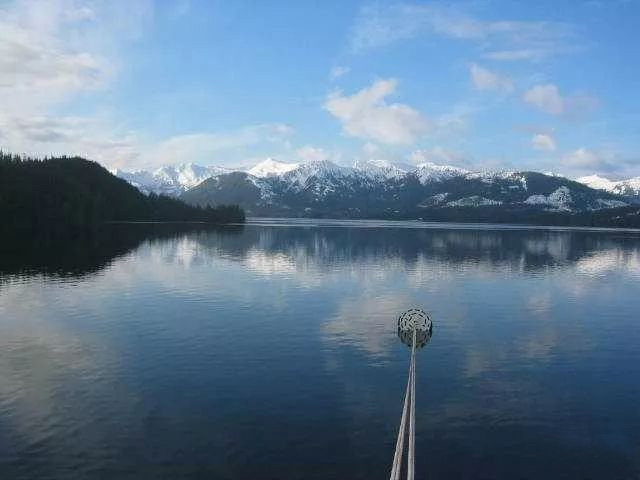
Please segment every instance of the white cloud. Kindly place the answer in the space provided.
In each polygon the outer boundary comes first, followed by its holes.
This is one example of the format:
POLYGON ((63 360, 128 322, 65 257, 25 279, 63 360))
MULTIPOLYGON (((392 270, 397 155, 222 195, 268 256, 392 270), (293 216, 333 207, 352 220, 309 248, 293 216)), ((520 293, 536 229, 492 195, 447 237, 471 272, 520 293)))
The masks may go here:
POLYGON ((554 151, 556 148, 556 144, 554 139, 552 135, 543 133, 534 134, 531 140, 531 144, 533 149, 541 151, 554 151))
POLYGON ((562 115, 565 111, 565 101, 561 96, 557 87, 552 84, 547 84, 545 85, 536 85, 524 93, 523 100, 533 106, 546 113, 553 115, 562 115))
POLYGON ((474 111, 474 108, 462 104, 454 106, 449 112, 440 115, 433 119, 433 137, 449 137, 459 138, 465 134, 469 128, 470 118, 474 111))
POLYGON ((130 170, 134 168, 150 168, 189 161, 226 166, 235 166, 241 157, 260 152, 264 149, 286 151, 289 147, 288 142, 294 130, 287 125, 274 123, 248 126, 225 132, 197 132, 170 137, 152 145, 134 132, 115 129, 109 120, 96 117, 51 116, 47 115, 21 117, 9 116, 0 114, 0 147, 9 151, 41 157, 49 155, 78 155, 98 162, 110 168, 116 167, 130 170))
POLYGON ((157 166, 188 161, 208 164, 215 163, 222 166, 235 164, 240 153, 247 157, 247 151, 252 148, 268 146, 289 149, 289 139, 294 133, 293 128, 285 124, 274 123, 247 126, 236 130, 223 132, 197 132, 174 136, 162 141, 152 148, 145 150, 141 157, 141 163, 146 166, 157 166))
POLYGON ((118 57, 123 41, 138 35, 152 16, 152 5, 147 1, 131 2, 117 1, 105 3, 84 2, 77 0, 27 1, 18 0, 0 5, 0 102, 3 107, 3 113, 28 114, 35 110, 41 113, 47 108, 80 92, 105 87, 117 73, 118 57))
POLYGON ((306 146, 301 148, 296 151, 297 156, 304 162, 308 162, 328 160, 331 156, 324 149, 317 147, 310 146, 306 146))
POLYGON ((345 134, 354 137, 373 140, 381 143, 401 145, 413 143, 428 131, 428 121, 421 113, 406 105, 397 103, 387 104, 384 99, 394 93, 398 82, 393 79, 377 80, 369 87, 365 88, 350 96, 345 96, 339 91, 330 94, 327 99, 324 108, 341 122, 345 134))
POLYGON ((55 100, 67 93, 101 86, 108 77, 108 67, 104 59, 92 53, 66 51, 43 38, 33 37, 31 31, 0 23, 3 34, 0 38, 0 93, 7 101, 9 95, 17 95, 23 98, 27 95, 33 95, 51 97, 55 100))
POLYGON ((508 20, 484 21, 465 14, 455 7, 430 4, 419 4, 397 3, 392 4, 376 3, 362 8, 352 29, 350 42, 352 51, 357 52, 367 49, 387 46, 396 42, 422 36, 433 35, 475 43, 485 57, 495 60, 511 61, 516 60, 540 60, 547 57, 575 50, 575 30, 570 24, 555 22, 517 21, 508 20))
POLYGON ((377 154, 381 150, 379 146, 376 144, 372 142, 367 142, 363 145, 362 150, 365 155, 370 156, 377 154))
POLYGON ((99 3, 73 0, 26 1, 18 0, 0 6, 0 121, 0 149, 41 156, 51 154, 78 154, 102 162, 116 164, 135 160, 138 156, 137 140, 131 132, 124 130, 104 115, 94 114, 76 115, 53 113, 61 103, 79 94, 107 88, 118 71, 118 53, 124 40, 138 36, 152 15, 152 5, 145 0, 132 4, 122 1, 99 3))
POLYGON ((576 94, 566 97, 561 94, 557 86, 553 84, 542 84, 534 86, 525 92, 522 99, 527 103, 540 110, 551 115, 558 116, 564 115, 570 117, 578 118, 588 113, 597 107, 598 103, 597 98, 584 94, 576 94))
POLYGON ((595 150, 582 147, 566 154, 559 159, 561 165, 571 172, 572 176, 577 176, 597 174, 617 178, 629 178, 638 175, 640 163, 637 157, 627 156, 615 151, 606 149, 595 150))
POLYGON ((330 71, 329 77, 331 81, 337 80, 339 78, 349 73, 350 69, 349 67, 345 66, 334 66, 330 71))
POLYGON ((0 146, 6 150, 40 157, 50 155, 78 155, 110 166, 119 167, 136 162, 139 158, 139 142, 134 133, 115 129, 111 123, 98 117, 62 116, 41 115, 15 116, 0 113, 0 146))
POLYGON ((14 2, 0 8, 0 99, 4 114, 13 113, 27 114, 60 101, 74 93, 103 86, 109 78, 112 68, 108 61, 98 52, 74 47, 67 37, 67 31, 76 31, 78 25, 85 22, 93 16, 93 11, 80 9, 62 2, 14 2))
POLYGON ((474 63, 470 64, 470 73, 472 82, 475 88, 482 91, 485 90, 493 90, 506 92, 510 92, 514 89, 513 82, 509 78, 489 70, 474 63))
POLYGON ((609 171, 609 162, 600 155, 593 151, 583 147, 564 155, 561 161, 564 165, 571 168, 582 169, 596 169, 600 170, 604 168, 609 171))
POLYGON ((409 157, 411 163, 417 165, 424 163, 430 163, 451 165, 458 166, 465 163, 465 159, 462 154, 446 149, 441 146, 435 146, 429 149, 422 149, 412 152, 409 157))
POLYGON ((203 158, 214 152, 227 152, 256 144, 283 145, 292 128, 281 124, 270 124, 245 127, 232 132, 201 132, 172 137, 153 147, 138 134, 120 126, 107 114, 90 112, 82 115, 62 113, 61 104, 81 94, 86 95, 101 89, 108 89, 113 78, 117 75, 123 42, 140 36, 153 15, 152 4, 145 0, 136 1, 86 2, 76 0, 22 1, 18 0, 0 6, 0 143, 2 149, 35 156, 58 155, 80 155, 111 167, 130 168, 203 158))

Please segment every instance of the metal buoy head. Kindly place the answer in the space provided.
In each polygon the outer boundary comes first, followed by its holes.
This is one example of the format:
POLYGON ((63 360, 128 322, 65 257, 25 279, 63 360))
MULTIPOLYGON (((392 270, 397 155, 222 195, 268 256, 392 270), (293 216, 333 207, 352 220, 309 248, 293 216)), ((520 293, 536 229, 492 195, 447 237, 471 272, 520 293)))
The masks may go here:
POLYGON ((421 348, 425 346, 431 338, 433 329, 432 321, 426 312, 420 309, 412 308, 402 313, 398 319, 398 336, 403 343, 410 347, 412 346, 414 329, 416 333, 416 348, 421 348))

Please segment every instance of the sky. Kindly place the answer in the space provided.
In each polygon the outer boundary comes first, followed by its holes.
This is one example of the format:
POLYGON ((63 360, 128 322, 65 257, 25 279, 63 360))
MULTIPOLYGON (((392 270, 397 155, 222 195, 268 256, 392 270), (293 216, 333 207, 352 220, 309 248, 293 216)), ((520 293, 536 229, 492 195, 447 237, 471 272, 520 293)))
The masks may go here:
POLYGON ((0 149, 31 155, 80 155, 112 168, 131 170, 190 162, 231 167, 250 166, 270 156, 285 163, 327 159, 343 165, 370 159, 417 164, 427 161, 473 169, 512 169, 554 172, 573 177, 596 173, 615 180, 640 175, 640 64, 637 51, 640 44, 640 1, 634 0, 403 2, 189 0, 163 1, 0 0, 0 149))

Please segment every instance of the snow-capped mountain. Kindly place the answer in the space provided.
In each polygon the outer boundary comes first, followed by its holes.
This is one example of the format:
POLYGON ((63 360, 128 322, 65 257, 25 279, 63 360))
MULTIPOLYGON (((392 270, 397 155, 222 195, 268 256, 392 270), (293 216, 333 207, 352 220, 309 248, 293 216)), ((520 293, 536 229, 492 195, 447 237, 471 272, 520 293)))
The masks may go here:
POLYGON ((356 161, 353 166, 354 173, 359 174, 368 178, 373 181, 384 181, 392 179, 398 180, 402 178, 410 171, 415 168, 409 165, 394 164, 388 161, 372 159, 367 161, 356 161))
POLYGON ((294 169, 287 172, 278 177, 280 184, 284 190, 299 192, 306 188, 312 188, 316 190, 320 193, 320 190, 328 191, 333 190, 340 184, 353 174, 353 169, 341 166, 327 160, 319 160, 303 163, 294 169))
POLYGON ((415 169, 415 173, 422 185, 433 182, 439 182, 467 174, 469 172, 464 169, 447 165, 438 165, 431 162, 426 162, 418 165, 415 169))
POLYGON ((595 189, 602 190, 619 195, 634 196, 640 196, 640 177, 631 178, 626 180, 614 181, 608 179, 597 175, 591 175, 578 178, 577 181, 595 189))
POLYGON ((272 158, 267 158, 267 159, 257 164, 248 170, 247 173, 259 178, 264 178, 281 175, 297 168, 299 164, 293 163, 288 163, 280 162, 272 158))
POLYGON ((297 164, 280 162, 269 158, 248 169, 229 169, 218 167, 202 167, 190 164, 161 168, 155 171, 113 172, 144 191, 178 196, 190 203, 202 205, 239 204, 251 215, 299 216, 426 218, 437 220, 466 218, 472 210, 485 212, 489 219, 498 218, 502 221, 519 221, 531 217, 535 223, 545 215, 570 215, 631 206, 638 202, 628 195, 635 185, 635 193, 639 188, 632 181, 604 183, 598 176, 580 179, 584 184, 562 177, 533 172, 504 171, 469 171, 455 166, 426 163, 415 166, 379 160, 358 161, 351 166, 339 165, 325 159, 297 164))
POLYGON ((216 176, 185 192, 181 198, 190 203, 202 205, 213 205, 231 202, 240 204, 251 215, 297 216, 427 218, 438 220, 468 218, 470 210, 481 209, 487 216, 485 220, 497 218, 501 221, 520 221, 529 217, 538 222, 545 215, 569 215, 628 207, 630 201, 624 197, 594 189, 560 176, 551 176, 535 172, 489 171, 472 172, 460 168, 429 163, 413 167, 375 160, 355 163, 352 167, 343 166, 324 160, 304 163, 284 173, 271 175, 261 178, 243 171, 216 176))
POLYGON ((150 187, 155 181, 152 173, 144 170, 138 170, 129 172, 116 168, 110 171, 114 175, 125 180, 144 193, 147 194, 151 191, 150 187))
POLYGON ((113 170, 112 173, 117 176, 126 180, 143 192, 147 194, 152 192, 158 194, 162 194, 172 196, 178 196, 187 190, 194 187, 205 180, 214 176, 222 174, 229 173, 231 170, 221 167, 212 166, 204 167, 190 163, 185 163, 174 166, 165 166, 157 169, 151 172, 143 170, 128 172, 118 169, 113 170))
POLYGON ((209 178, 232 172, 245 172, 254 178, 267 179, 278 179, 286 188, 296 191, 303 189, 309 180, 313 177, 318 191, 339 188, 339 183, 357 181, 369 184, 380 184, 390 180, 399 181, 409 176, 416 176, 422 184, 446 180, 469 173, 463 169, 451 166, 424 163, 416 166, 375 159, 364 161, 357 161, 351 166, 342 166, 327 160, 322 160, 299 163, 290 163, 280 162, 272 158, 268 158, 248 169, 237 169, 212 166, 204 167, 189 163, 173 166, 165 166, 153 171, 139 170, 130 172, 116 169, 111 172, 117 176, 124 179, 147 194, 151 192, 173 196, 178 196, 209 178))

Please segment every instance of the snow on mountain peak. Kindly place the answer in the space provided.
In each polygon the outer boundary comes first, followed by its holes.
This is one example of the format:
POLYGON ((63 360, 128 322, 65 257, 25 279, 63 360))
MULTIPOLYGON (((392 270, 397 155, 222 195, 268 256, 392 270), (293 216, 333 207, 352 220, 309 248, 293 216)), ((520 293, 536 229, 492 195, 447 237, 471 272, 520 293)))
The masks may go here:
POLYGON ((311 177, 321 178, 325 179, 330 178, 344 177, 350 174, 352 170, 347 167, 340 166, 328 160, 314 160, 297 165, 295 168, 283 174, 282 179, 293 187, 298 190, 306 185, 308 181, 311 177))
POLYGON ((614 181, 608 179, 597 175, 591 175, 585 176, 576 179, 577 182, 582 183, 592 188, 606 191, 610 193, 625 195, 640 195, 640 177, 631 178, 626 180, 614 181))
POLYGON ((429 162, 424 162, 416 166, 416 174, 419 180, 423 185, 430 182, 437 182, 446 180, 469 173, 467 170, 457 167, 448 165, 440 165, 429 162))
POLYGON ((176 196, 189 189, 194 187, 210 177, 230 172, 230 170, 222 167, 213 166, 205 167, 199 166, 192 163, 185 163, 173 166, 165 166, 158 168, 152 172, 144 170, 133 171, 129 172, 118 169, 115 169, 112 173, 117 176, 124 179, 145 193, 155 192, 154 193, 176 196))
POLYGON ((288 163, 280 162, 272 158, 267 158, 267 159, 257 164, 246 172, 256 177, 263 178, 274 176, 278 176, 290 171, 298 167, 298 164, 294 163, 288 163))
POLYGON ((208 167, 204 167, 190 163, 185 163, 174 166, 164 166, 154 171, 152 175, 155 180, 165 185, 168 190, 184 191, 197 185, 207 179, 213 176, 229 172, 227 168, 212 166, 208 167))
POLYGON ((608 191, 613 191, 618 182, 612 181, 608 179, 594 174, 595 175, 584 176, 576 179, 577 182, 585 184, 591 188, 603 190, 608 191))
POLYGON ((382 181, 392 179, 396 180, 405 176, 408 170, 396 164, 394 164, 386 160, 371 159, 366 161, 355 161, 353 168, 354 172, 362 174, 369 178, 369 179, 382 181))

